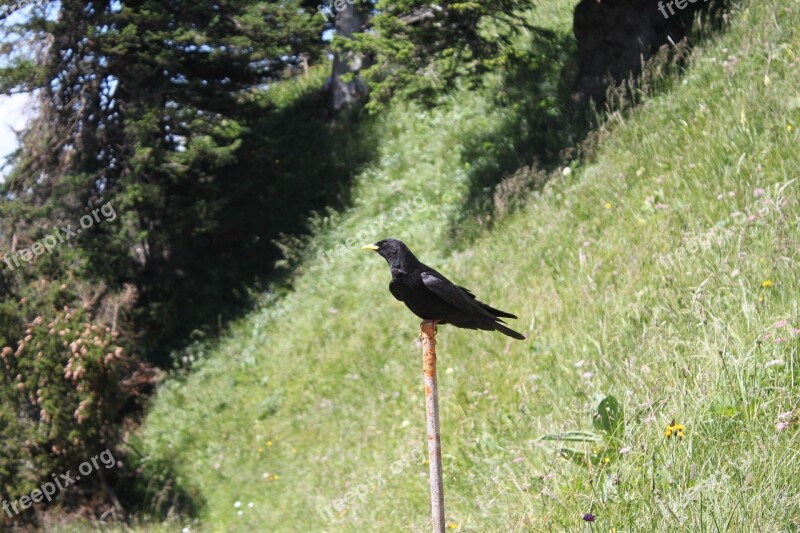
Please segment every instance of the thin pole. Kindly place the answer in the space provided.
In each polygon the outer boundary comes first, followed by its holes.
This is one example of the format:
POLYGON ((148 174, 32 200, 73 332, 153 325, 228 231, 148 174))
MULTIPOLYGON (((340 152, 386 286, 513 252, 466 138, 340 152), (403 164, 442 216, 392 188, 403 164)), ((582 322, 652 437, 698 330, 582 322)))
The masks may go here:
POLYGON ((436 330, 436 323, 432 321, 425 321, 420 324, 420 335, 423 351, 423 364, 427 425, 428 450, 429 455, 432 522, 433 533, 445 533, 444 499, 442 473, 441 450, 436 362, 435 340, 436 330))

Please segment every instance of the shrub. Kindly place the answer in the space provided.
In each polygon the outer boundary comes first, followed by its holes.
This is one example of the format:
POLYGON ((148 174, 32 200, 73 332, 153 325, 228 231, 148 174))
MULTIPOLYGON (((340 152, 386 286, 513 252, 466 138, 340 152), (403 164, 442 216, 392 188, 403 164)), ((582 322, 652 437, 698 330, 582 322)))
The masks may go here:
MULTIPOLYGON (((61 310, 52 309, 47 313, 38 313, 25 327, 22 338, 2 348, 0 357, 4 370, 0 377, 0 450, 0 488, 4 498, 15 499, 30 492, 53 475, 66 472, 100 451, 117 446, 121 432, 121 420, 143 387, 152 383, 153 373, 128 353, 117 331, 94 320, 86 309, 64 306, 61 310)), ((64 500, 69 499, 69 490, 59 496, 64 500)), ((27 306, 27 300, 23 299, 23 314, 27 306)), ((94 483, 104 482, 98 478, 94 483)))

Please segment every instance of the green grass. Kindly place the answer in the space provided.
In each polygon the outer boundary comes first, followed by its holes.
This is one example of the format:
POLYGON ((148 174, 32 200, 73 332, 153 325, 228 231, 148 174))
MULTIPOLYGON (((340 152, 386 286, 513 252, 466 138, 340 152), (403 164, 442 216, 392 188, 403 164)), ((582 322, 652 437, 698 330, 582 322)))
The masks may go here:
MULTIPOLYGON (((316 255, 352 238, 400 237, 419 257, 489 302, 521 316, 515 327, 531 336, 527 342, 509 341, 501 335, 439 328, 440 396, 448 524, 460 531, 538 531, 590 529, 581 516, 592 511, 596 531, 791 531, 800 527, 800 485, 798 381, 800 314, 797 309, 800 178, 799 4, 786 0, 754 1, 734 13, 729 31, 696 50, 689 71, 670 93, 651 98, 632 112, 608 119, 594 161, 530 194, 524 206, 491 221, 459 215, 470 190, 474 162, 466 158, 475 139, 503 136, 497 125, 513 123, 514 107, 499 108, 481 94, 460 94, 445 108, 430 112, 400 104, 380 120, 377 157, 353 182, 350 209, 315 221, 315 236, 289 293, 234 324, 226 337, 210 346, 188 376, 164 383, 136 443, 151 474, 169 464, 176 486, 199 504, 199 516, 140 527, 221 531, 423 531, 429 528, 427 466, 409 452, 426 438, 417 319, 388 294, 389 269, 379 257, 350 247, 327 268, 316 255), (625 407, 625 425, 619 448, 598 449, 600 464, 581 465, 561 457, 543 435, 591 427, 597 394, 613 394, 625 407), (698 249, 689 243, 719 224, 731 229, 725 238, 698 249), (687 426, 684 440, 665 439, 664 430, 672 419, 687 426), (778 415, 794 410, 789 426, 778 432, 778 415), (422 197, 427 207, 391 210, 422 197), (387 228, 378 235, 369 229, 384 214, 387 228), (749 210, 757 217, 743 224, 737 212, 749 210), (479 235, 467 242, 452 240, 460 234, 479 235), (673 264, 658 263, 664 254, 673 254, 673 264)), ((150 493, 168 493, 154 477, 150 493)))

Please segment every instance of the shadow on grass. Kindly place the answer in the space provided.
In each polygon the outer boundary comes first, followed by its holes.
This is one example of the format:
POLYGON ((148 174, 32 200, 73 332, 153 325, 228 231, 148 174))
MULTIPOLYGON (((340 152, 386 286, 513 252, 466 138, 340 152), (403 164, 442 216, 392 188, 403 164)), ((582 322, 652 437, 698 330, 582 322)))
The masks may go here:
POLYGON ((186 485, 185 476, 178 475, 173 468, 172 462, 162 459, 155 461, 148 459, 145 463, 131 455, 131 465, 136 467, 137 473, 120 482, 118 496, 126 503, 131 504, 125 508, 129 515, 144 523, 180 519, 188 520, 199 515, 206 503, 200 490, 186 485))
POLYGON ((172 363, 170 353, 196 339, 217 336, 229 321, 238 317, 252 307, 252 295, 263 291, 265 285, 283 275, 274 268, 282 254, 274 241, 283 234, 299 235, 307 232, 306 222, 311 213, 327 207, 340 205, 347 196, 351 180, 372 158, 376 144, 369 140, 369 120, 357 114, 332 121, 327 111, 325 96, 321 89, 324 77, 317 74, 312 82, 299 83, 276 95, 269 89, 245 112, 252 117, 234 163, 228 168, 214 171, 221 183, 208 186, 198 183, 195 190, 176 191, 176 196, 169 198, 173 218, 182 217, 182 201, 195 217, 198 203, 207 202, 210 206, 208 218, 198 221, 197 234, 186 235, 164 223, 170 244, 170 256, 156 259, 142 275, 138 325, 141 332, 141 349, 147 359, 164 368, 172 363))
POLYGON ((503 213, 521 205, 527 192, 541 188, 551 172, 568 163, 576 156, 576 148, 592 128, 591 107, 576 102, 573 97, 574 83, 577 73, 577 47, 571 34, 534 34, 531 49, 525 56, 512 58, 499 90, 494 96, 494 105, 502 110, 504 119, 496 121, 493 130, 467 140, 461 158, 470 163, 470 189, 459 218, 453 221, 450 231, 455 240, 466 246, 503 213))
MULTIPOLYGON (((261 101, 252 105, 248 134, 243 137, 236 164, 220 172, 225 177, 224 204, 204 226, 212 228, 193 235, 173 235, 174 250, 168 259, 153 269, 144 283, 142 307, 149 313, 138 318, 144 326, 143 343, 150 360, 164 368, 179 367, 181 355, 192 355, 221 333, 228 323, 251 310, 255 299, 267 286, 288 284, 292 272, 275 266, 283 257, 275 242, 282 234, 301 235, 307 233, 306 221, 312 212, 328 207, 340 207, 347 199, 352 177, 371 161, 377 144, 369 136, 371 120, 358 112, 332 120, 327 110, 327 101, 321 86, 325 77, 319 76, 318 83, 306 82, 277 95, 266 90, 261 101)), ((170 459, 143 457, 136 474, 125 486, 125 502, 132 514, 145 520, 198 516, 205 505, 200 491, 186 485, 186 478, 176 473, 170 459)), ((193 191, 186 191, 185 199, 193 201, 198 199, 193 191)), ((173 379, 190 369, 183 368, 173 379)))
MULTIPOLYGON (((579 94, 581 60, 576 40, 572 33, 533 32, 527 52, 511 58, 499 91, 494 96, 495 106, 504 110, 504 120, 498 120, 493 130, 467 140, 461 158, 470 163, 470 189, 460 215, 450 225, 450 236, 461 246, 467 246, 502 215, 523 205, 529 192, 541 189, 549 178, 566 167, 574 167, 592 156, 600 139, 596 132, 610 114, 628 111, 650 97, 668 91, 687 66, 692 43, 701 44, 724 29, 729 1, 715 0, 675 22, 680 27, 677 35, 687 37, 675 44, 656 47, 643 68, 633 68, 628 78, 615 80, 618 85, 607 88, 605 94, 593 96, 579 94)), ((622 73, 626 67, 613 66, 622 73)))

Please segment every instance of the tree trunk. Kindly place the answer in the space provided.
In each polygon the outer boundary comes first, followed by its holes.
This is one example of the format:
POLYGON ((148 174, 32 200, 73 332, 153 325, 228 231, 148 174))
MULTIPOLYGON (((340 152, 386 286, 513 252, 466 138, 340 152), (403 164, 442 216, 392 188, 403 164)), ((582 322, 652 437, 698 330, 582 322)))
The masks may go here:
POLYGON ((724 0, 677 2, 662 0, 581 0, 574 10, 574 33, 577 41, 580 65, 578 84, 580 96, 602 99, 607 87, 618 84, 631 76, 637 76, 642 72, 643 64, 663 47, 673 46, 688 36, 695 17, 699 12, 712 27, 719 22, 719 18, 728 1, 724 0), (683 9, 676 6, 682 3, 683 9))
MULTIPOLYGON (((337 113, 344 109, 349 107, 356 103, 367 94, 367 87, 365 81, 358 76, 358 72, 364 65, 362 56, 347 52, 337 52, 334 58, 333 69, 330 84, 330 109, 333 113, 337 113), (349 82, 344 80, 343 77, 353 72, 353 77, 349 82)), ((335 21, 336 36, 350 39, 355 34, 363 31, 366 24, 366 14, 359 9, 356 2, 350 3, 349 1, 339 3, 344 5, 344 9, 337 11, 335 21)))

